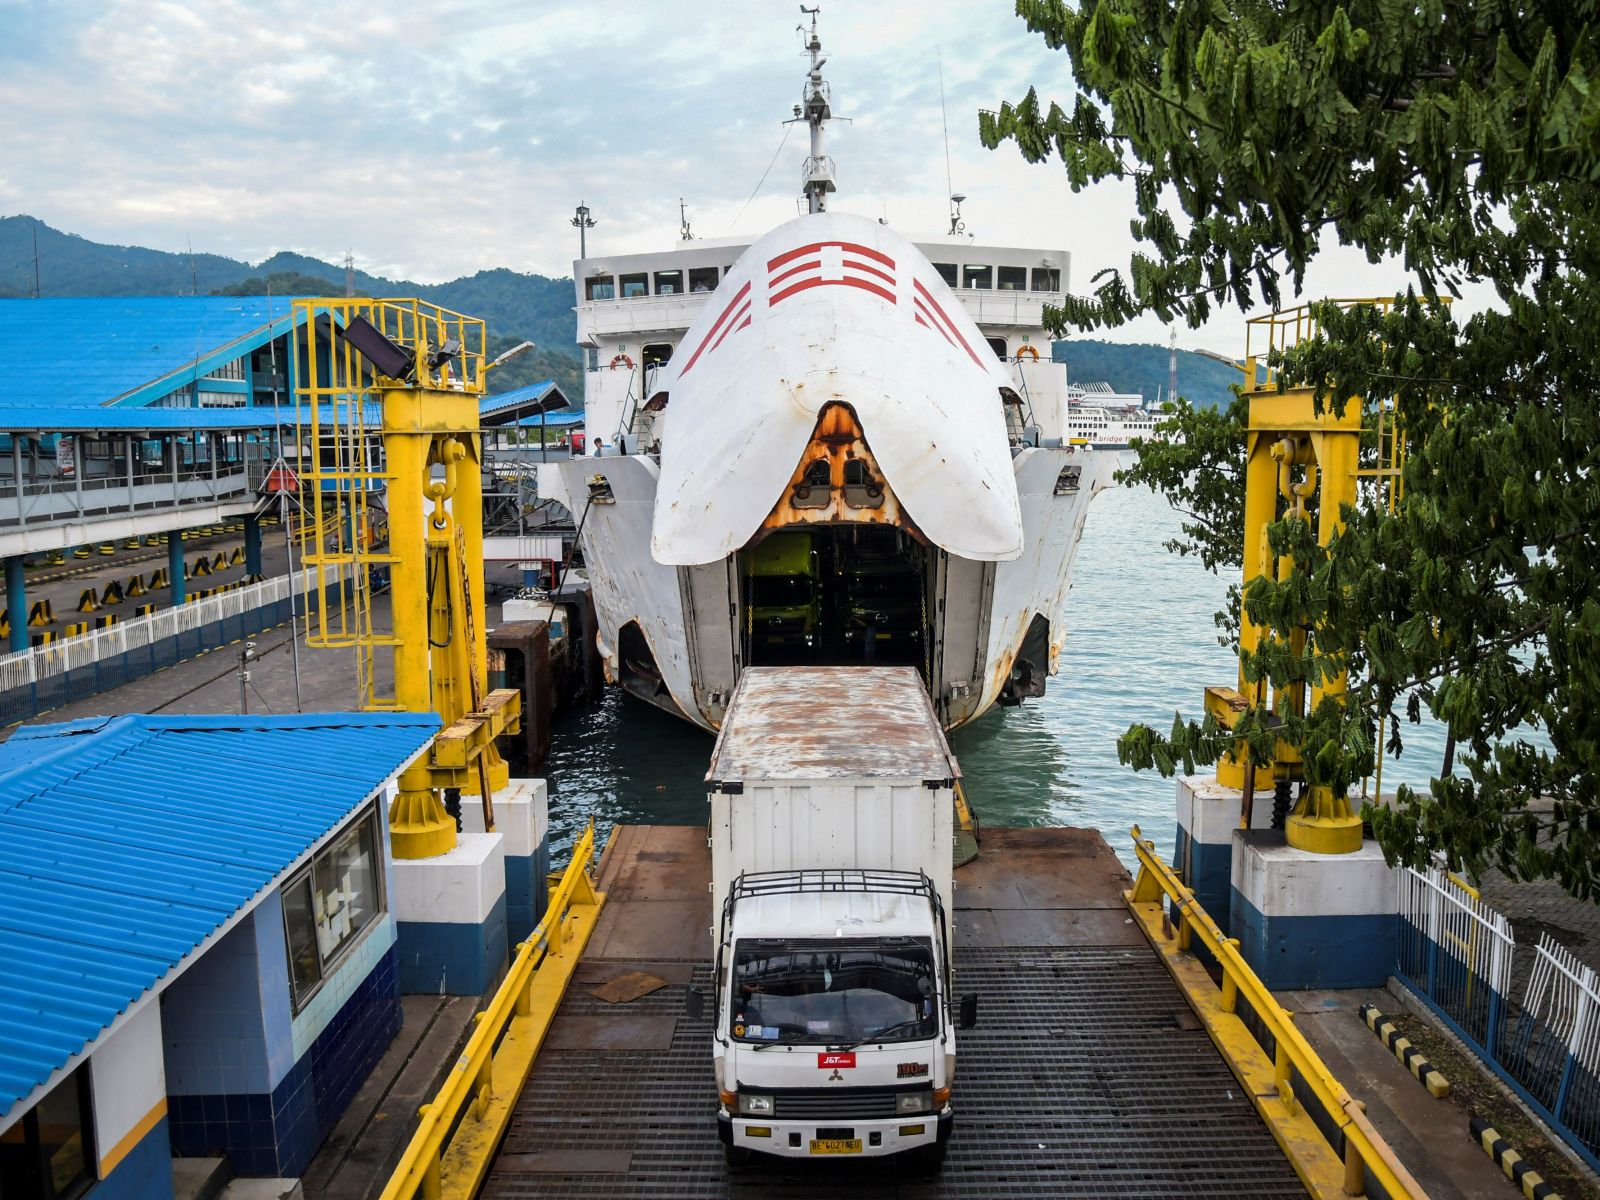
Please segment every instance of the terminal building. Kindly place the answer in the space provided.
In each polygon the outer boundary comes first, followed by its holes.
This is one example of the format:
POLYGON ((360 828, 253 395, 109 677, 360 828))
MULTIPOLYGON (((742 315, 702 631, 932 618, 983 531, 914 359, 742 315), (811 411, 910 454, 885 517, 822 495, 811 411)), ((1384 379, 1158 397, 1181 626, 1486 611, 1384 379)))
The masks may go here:
POLYGON ((0 1102, 0 1194, 11 1200, 90 1196, 97 1200, 165 1200, 173 1195, 174 1156, 224 1158, 237 1175, 298 1176, 400 1026, 401 983, 395 893, 383 805, 386 788, 440 728, 435 714, 343 714, 235 717, 125 715, 19 729, 0 749, 0 1102))
POLYGON ((5 561, 7 646, 14 652, 61 635, 30 603, 26 563, 37 555, 58 560, 74 548, 162 537, 169 543, 166 600, 175 605, 187 600, 181 531, 242 522, 247 576, 260 576, 261 489, 294 424, 294 389, 306 365, 294 349, 295 309, 286 297, 173 297, 0 300, 0 352, 22 364, 48 354, 53 369, 9 372, 0 385, 0 560, 5 561))

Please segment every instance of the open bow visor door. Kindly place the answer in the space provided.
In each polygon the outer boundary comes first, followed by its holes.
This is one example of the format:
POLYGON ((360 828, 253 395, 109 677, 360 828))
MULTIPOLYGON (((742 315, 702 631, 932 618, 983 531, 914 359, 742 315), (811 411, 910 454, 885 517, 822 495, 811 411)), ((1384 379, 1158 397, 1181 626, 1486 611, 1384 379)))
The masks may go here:
MULTIPOLYGON (((691 566, 721 561, 791 526, 913 540, 925 550, 983 562, 1017 559, 1023 551, 1023 525, 1000 392, 1011 384, 962 305, 917 248, 880 223, 847 214, 825 213, 800 217, 766 234, 745 252, 686 335, 656 392, 669 394, 672 417, 664 435, 652 532, 652 555, 662 565, 691 566)), ((784 549, 773 548, 774 576, 785 580, 784 549)), ((787 607, 806 608, 798 592, 787 607)))

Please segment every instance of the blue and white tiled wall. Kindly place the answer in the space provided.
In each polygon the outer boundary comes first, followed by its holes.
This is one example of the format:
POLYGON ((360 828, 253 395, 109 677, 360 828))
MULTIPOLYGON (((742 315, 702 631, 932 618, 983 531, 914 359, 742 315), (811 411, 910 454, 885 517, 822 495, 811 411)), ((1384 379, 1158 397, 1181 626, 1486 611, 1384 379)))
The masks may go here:
POLYGON ((168 1094, 168 1123, 173 1151, 186 1155, 226 1153, 240 1175, 298 1176, 400 1027, 395 920, 387 914, 375 922, 299 1014, 292 1013, 281 903, 274 893, 166 991, 162 1014, 168 1094))

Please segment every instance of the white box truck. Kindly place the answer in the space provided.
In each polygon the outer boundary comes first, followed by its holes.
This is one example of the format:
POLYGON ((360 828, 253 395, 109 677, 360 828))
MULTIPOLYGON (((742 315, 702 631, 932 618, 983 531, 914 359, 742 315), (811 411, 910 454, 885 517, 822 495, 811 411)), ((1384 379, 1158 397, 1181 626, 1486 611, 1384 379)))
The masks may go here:
MULTIPOLYGON (((917 672, 910 668, 746 668, 726 713, 708 771, 715 959, 713 1054, 720 1095, 718 1130, 730 1162, 758 1153, 792 1157, 905 1154, 931 1169, 940 1163, 952 1128, 956 1030, 976 1023, 976 997, 953 997, 951 967, 953 790, 959 773, 917 672)), ((707 997, 692 991, 690 1009, 701 1009, 707 997)))

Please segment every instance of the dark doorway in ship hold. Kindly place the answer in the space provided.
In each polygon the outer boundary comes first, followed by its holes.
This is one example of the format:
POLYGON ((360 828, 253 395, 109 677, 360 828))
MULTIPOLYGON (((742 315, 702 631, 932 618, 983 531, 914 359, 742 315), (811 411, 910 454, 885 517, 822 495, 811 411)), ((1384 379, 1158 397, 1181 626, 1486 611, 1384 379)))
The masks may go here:
POLYGON ((927 678, 930 638, 928 599, 931 557, 926 547, 901 529, 882 525, 842 524, 793 527, 775 530, 737 556, 742 611, 741 658, 746 665, 896 665, 917 667, 927 678))

